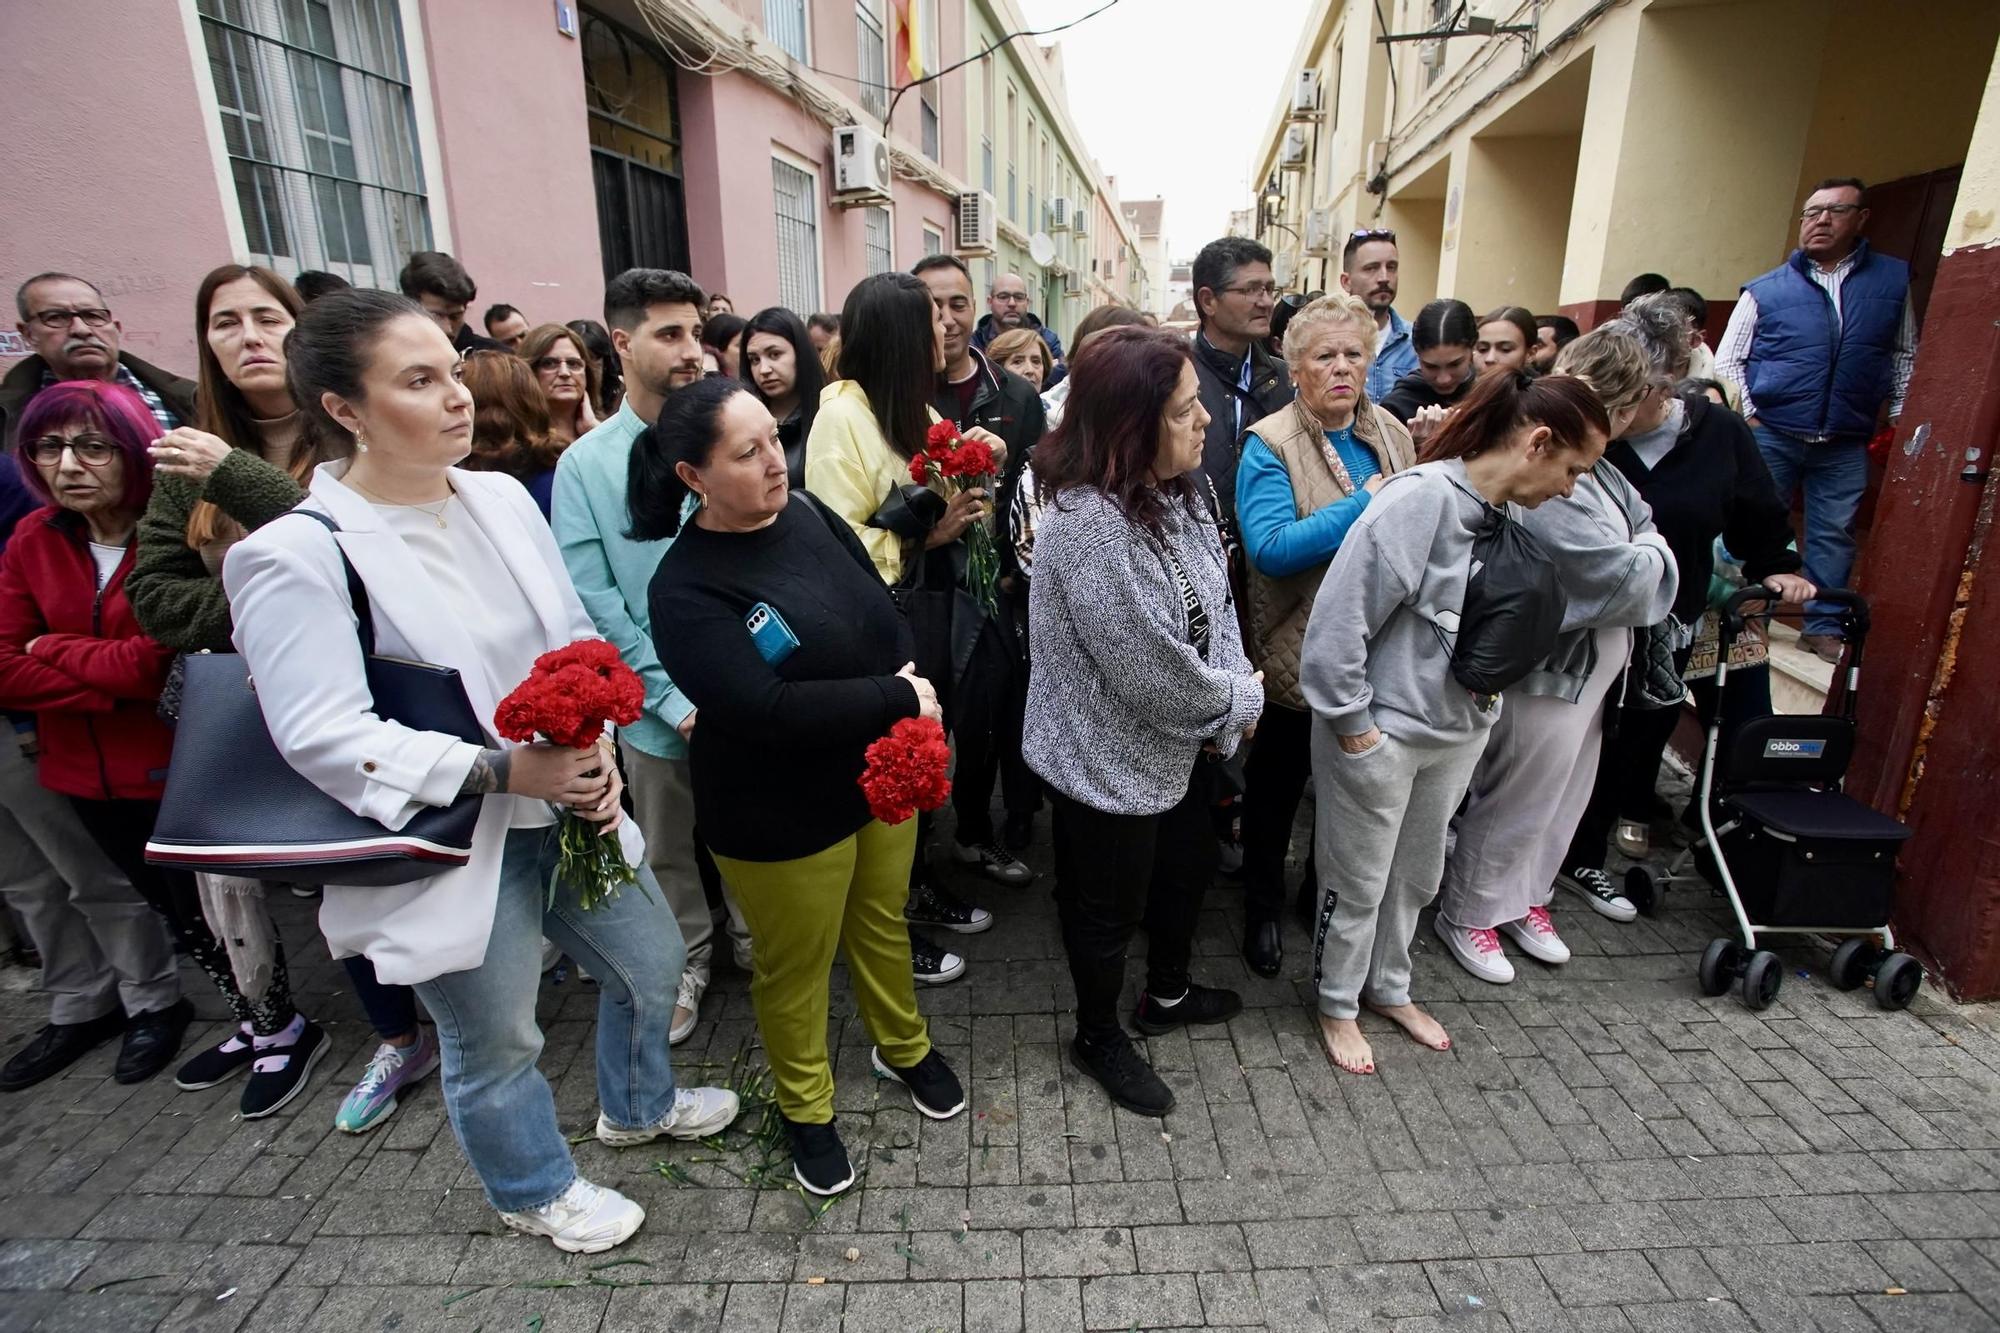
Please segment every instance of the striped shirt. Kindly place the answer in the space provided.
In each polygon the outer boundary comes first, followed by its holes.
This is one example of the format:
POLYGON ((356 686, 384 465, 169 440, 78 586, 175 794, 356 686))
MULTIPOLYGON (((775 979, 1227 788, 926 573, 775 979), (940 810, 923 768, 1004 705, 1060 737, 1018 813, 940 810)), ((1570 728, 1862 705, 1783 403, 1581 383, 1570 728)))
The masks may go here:
MULTIPOLYGON (((1756 409, 1750 397, 1746 371, 1759 311, 1754 295, 1745 288, 1738 300, 1714 356, 1715 377, 1740 395, 1740 412, 1746 419, 1756 416, 1756 409)), ((1917 339, 1913 309, 1906 295, 1892 357, 1891 419, 1900 416, 1913 370, 1917 339)), ((1841 319, 1841 292, 1846 278, 1852 271, 1860 251, 1855 250, 1827 270, 1812 261, 1805 264, 1805 271, 1827 296, 1837 320, 1841 319)))
MULTIPOLYGON (((184 424, 180 418, 163 400, 160 395, 137 378, 121 360, 116 366, 116 383, 135 392, 146 405, 163 431, 170 431, 184 424)), ((45 389, 62 382, 52 370, 45 369, 41 387, 45 389)))

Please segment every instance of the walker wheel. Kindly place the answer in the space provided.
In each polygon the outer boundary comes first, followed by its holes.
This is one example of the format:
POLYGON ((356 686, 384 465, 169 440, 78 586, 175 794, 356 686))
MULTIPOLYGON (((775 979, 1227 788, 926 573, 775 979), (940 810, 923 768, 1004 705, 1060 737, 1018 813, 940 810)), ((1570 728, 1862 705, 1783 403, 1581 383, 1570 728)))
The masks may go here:
POLYGON ((1874 970, 1875 998, 1879 1006, 1886 1010, 1900 1010, 1906 1008, 1915 997, 1924 979, 1924 967, 1913 957, 1903 952, 1892 952, 1883 957, 1874 970))
POLYGON ((1769 1007, 1776 999, 1783 979, 1783 964, 1774 952, 1759 950, 1750 955, 1742 975, 1741 996, 1746 1007, 1754 1011, 1760 1011, 1769 1007))
POLYGON ((1699 962, 1698 977, 1701 990, 1707 997, 1721 996, 1739 976, 1743 951, 1741 947, 1734 939, 1717 938, 1708 945, 1699 962))
POLYGON ((1662 895, 1654 876, 1646 867, 1636 865, 1628 868, 1625 874, 1623 887, 1624 895, 1641 915, 1650 917, 1656 912, 1662 895))
POLYGON ((1835 988, 1842 991, 1852 991, 1862 986, 1879 961, 1875 942, 1870 936, 1847 938, 1835 950, 1828 968, 1828 979, 1835 988))

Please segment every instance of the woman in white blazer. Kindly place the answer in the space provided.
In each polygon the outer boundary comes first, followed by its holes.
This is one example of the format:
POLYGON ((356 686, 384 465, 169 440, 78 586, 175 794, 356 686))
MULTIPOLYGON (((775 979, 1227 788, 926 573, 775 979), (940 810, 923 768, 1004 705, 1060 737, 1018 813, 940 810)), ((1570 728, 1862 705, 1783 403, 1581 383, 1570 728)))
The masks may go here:
POLYGON ((290 763, 347 808, 397 830, 421 809, 480 793, 484 797, 468 865, 400 887, 326 888, 320 923, 336 955, 365 954, 384 983, 411 983, 438 1024, 447 1110, 462 1147, 506 1225, 575 1252, 600 1252, 628 1238, 645 1218, 639 1204, 579 1178, 537 1062, 543 1040, 535 1018, 540 938, 546 934, 601 981, 597 1051, 598 1139, 614 1146, 715 1134, 736 1116, 738 1097, 718 1089, 675 1089, 667 1038, 685 946, 644 861, 639 832, 620 817, 614 753, 506 743, 490 733, 495 708, 543 652, 595 634, 534 501, 513 477, 456 468, 470 449, 472 398, 460 381, 461 358, 415 303, 388 293, 352 289, 313 303, 286 342, 293 398, 355 441, 354 457, 318 467, 301 507, 330 516, 340 532, 301 518, 277 518, 230 550, 222 570, 234 617, 233 639, 253 677, 269 732, 290 763), (488 732, 488 748, 384 720, 373 713, 341 553, 361 576, 372 605, 378 652, 455 668, 488 732), (618 838, 642 885, 586 912, 566 884, 549 904, 545 893, 558 860, 553 805, 568 805, 618 838))

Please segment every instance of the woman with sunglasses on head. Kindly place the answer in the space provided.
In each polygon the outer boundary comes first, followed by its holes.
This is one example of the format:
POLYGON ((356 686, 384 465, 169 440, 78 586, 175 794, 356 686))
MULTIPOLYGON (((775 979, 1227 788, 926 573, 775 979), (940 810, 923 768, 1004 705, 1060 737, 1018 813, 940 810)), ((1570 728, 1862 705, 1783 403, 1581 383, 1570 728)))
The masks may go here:
MULTIPOLYGON (((527 332, 520 355, 534 373, 547 403, 549 422, 548 435, 557 452, 597 426, 600 420, 594 405, 600 393, 600 365, 573 331, 560 324, 544 324, 527 332)), ((537 497, 546 514, 547 487, 537 497)))

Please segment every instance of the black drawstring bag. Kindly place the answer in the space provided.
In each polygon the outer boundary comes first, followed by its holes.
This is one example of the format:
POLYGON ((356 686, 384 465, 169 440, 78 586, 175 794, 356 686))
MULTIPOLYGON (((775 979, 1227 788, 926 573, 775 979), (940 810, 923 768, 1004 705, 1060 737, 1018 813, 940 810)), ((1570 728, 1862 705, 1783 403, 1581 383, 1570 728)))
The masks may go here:
POLYGON ((1509 518, 1504 508, 1490 507, 1474 542, 1471 567, 1452 655, 1453 677, 1476 696, 1496 696, 1522 680, 1554 651, 1567 607, 1567 598, 1550 555, 1534 535, 1509 518))

